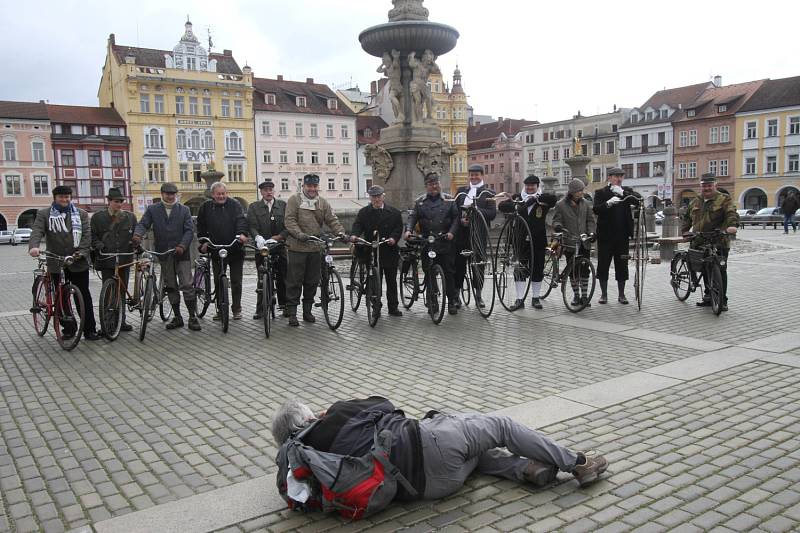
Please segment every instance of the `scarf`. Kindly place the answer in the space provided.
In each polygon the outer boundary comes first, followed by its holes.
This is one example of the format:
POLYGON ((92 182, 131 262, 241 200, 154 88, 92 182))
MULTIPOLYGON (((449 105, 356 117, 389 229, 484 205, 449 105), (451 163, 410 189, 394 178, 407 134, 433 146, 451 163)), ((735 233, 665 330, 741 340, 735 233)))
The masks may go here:
POLYGON ((316 210, 316 207, 319 197, 313 198, 314 199, 309 198, 302 192, 300 198, 300 203, 299 208, 312 211, 316 210))
POLYGON ((167 218, 169 218, 171 214, 171 212, 173 208, 177 203, 177 198, 174 202, 170 203, 165 202, 162 197, 162 202, 161 202, 164 206, 166 213, 167 218))
MULTIPOLYGON (((533 194, 529 194, 523 189, 520 193, 522 201, 526 203, 529 198, 534 198, 537 203, 540 196, 541 191, 537 190, 537 192, 533 194)), ((530 205, 527 209, 527 213, 530 214, 534 206, 530 205)))
POLYGON ((474 185, 470 183, 470 189, 464 201, 463 206, 466 207, 472 205, 477 194, 478 189, 484 186, 484 182, 482 179, 478 184, 474 185))
POLYGON ((70 216, 72 229, 72 245, 77 248, 80 244, 82 236, 82 227, 79 210, 71 203, 67 206, 63 207, 53 202, 51 206, 49 218, 49 231, 55 233, 65 233, 69 232, 66 222, 67 212, 70 216))

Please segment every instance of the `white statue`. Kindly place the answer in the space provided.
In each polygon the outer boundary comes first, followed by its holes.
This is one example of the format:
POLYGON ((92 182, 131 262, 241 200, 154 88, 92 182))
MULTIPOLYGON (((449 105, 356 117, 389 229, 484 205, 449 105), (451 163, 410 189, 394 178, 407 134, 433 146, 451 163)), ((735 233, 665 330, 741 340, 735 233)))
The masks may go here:
POLYGON ((433 99, 430 89, 426 83, 432 71, 438 68, 435 62, 435 57, 431 50, 425 50, 421 58, 417 60, 415 52, 409 53, 408 60, 409 67, 412 71, 412 79, 410 83, 410 92, 412 99, 412 124, 418 124, 423 123, 426 119, 433 120, 433 99))
POLYGON ((405 121, 405 116, 403 102, 402 70, 400 64, 400 52, 397 50, 392 50, 391 55, 388 51, 383 54, 383 61, 377 72, 384 74, 389 80, 389 96, 395 118, 395 123, 401 123, 405 121))

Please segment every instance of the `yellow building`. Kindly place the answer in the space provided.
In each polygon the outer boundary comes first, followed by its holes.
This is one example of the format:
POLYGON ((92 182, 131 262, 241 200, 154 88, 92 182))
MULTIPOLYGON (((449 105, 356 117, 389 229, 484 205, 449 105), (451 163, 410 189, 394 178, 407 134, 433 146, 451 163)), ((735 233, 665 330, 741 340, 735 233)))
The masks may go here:
POLYGON ((739 207, 749 209, 780 206, 789 190, 800 191, 800 76, 791 78, 764 81, 762 85, 736 113, 735 154, 734 168, 735 184, 733 197, 739 207))
POLYGON ((434 101, 434 118, 442 133, 442 138, 449 143, 455 151, 451 159, 451 188, 453 193, 458 187, 467 184, 468 152, 467 139, 468 119, 467 112, 468 102, 461 83, 461 73, 457 66, 453 75, 453 86, 451 90, 444 82, 441 72, 437 69, 429 76, 429 83, 434 101))
POLYGON ((199 175, 211 166, 224 173, 223 181, 227 182, 229 193, 245 206, 257 197, 252 95, 253 91, 252 72, 249 67, 240 68, 228 49, 221 54, 207 52, 192 31, 192 24, 187 21, 184 34, 172 51, 116 45, 114 33, 110 35, 98 96, 101 106, 114 107, 126 122, 130 139, 131 182, 134 210, 140 215, 149 204, 160 197, 159 190, 162 182, 169 181, 177 183, 182 201, 196 211, 204 200, 203 195, 206 185, 199 175))

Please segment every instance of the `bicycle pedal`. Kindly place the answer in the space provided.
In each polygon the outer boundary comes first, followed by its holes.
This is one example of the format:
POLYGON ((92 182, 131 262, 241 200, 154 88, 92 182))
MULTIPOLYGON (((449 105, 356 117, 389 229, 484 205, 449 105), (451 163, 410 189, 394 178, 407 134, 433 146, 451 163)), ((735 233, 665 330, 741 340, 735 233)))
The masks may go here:
POLYGON ((35 314, 39 313, 42 311, 41 308, 37 307, 33 307, 29 309, 29 311, 30 313, 35 314))

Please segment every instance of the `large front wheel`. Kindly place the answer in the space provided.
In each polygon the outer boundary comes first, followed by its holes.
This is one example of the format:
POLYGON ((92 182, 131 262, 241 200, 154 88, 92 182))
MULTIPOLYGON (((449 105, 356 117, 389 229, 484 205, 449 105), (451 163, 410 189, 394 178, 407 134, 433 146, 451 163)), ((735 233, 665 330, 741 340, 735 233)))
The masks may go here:
POLYGON ((323 282, 321 298, 321 304, 326 322, 331 330, 336 330, 341 324, 344 311, 344 287, 340 275, 335 269, 331 268, 323 278, 323 282))
POLYGON ((428 313, 434 324, 438 324, 442 321, 446 304, 445 275, 441 266, 437 264, 433 264, 430 269, 427 279, 426 300, 428 307, 428 313))
POLYGON ((56 311, 54 319, 54 324, 57 340, 62 349, 69 351, 75 348, 78 344, 83 333, 85 313, 84 300, 78 288, 71 284, 66 284, 61 289, 61 294, 59 300, 55 305, 56 311))
POLYGON ((123 306, 117 279, 111 278, 103 282, 100 295, 99 310, 99 318, 101 326, 106 338, 110 341, 117 339, 121 330, 123 311, 123 306))
POLYGON ((418 297, 420 290, 419 271, 417 261, 403 261, 401 266, 400 281, 400 295, 403 307, 409 310, 418 297))
POLYGON ((565 279, 562 284, 562 295, 565 306, 571 312, 576 313, 581 311, 589 305, 593 296, 596 281, 594 266, 588 258, 582 257, 576 257, 572 263, 565 279))
POLYGON ((688 297, 692 290, 692 275, 686 257, 685 252, 679 252, 673 259, 671 263, 670 276, 670 283, 676 297, 679 301, 685 301, 688 297))
POLYGON ((468 266, 476 308, 483 317, 487 318, 491 315, 494 305, 496 293, 496 277, 489 233, 489 226, 480 210, 472 208, 469 215, 469 243, 471 252, 468 261, 468 266))
POLYGON ((497 296, 504 308, 509 311, 516 310, 516 301, 525 299, 529 291, 533 261, 532 246, 532 237, 529 227, 522 218, 514 216, 507 219, 502 229, 496 246, 494 258, 494 272, 497 296))
POLYGON ((47 301, 47 297, 48 285, 45 277, 41 275, 37 275, 34 280, 32 291, 33 297, 33 301, 31 309, 32 318, 35 330, 38 336, 44 336, 47 330, 50 319, 50 308, 47 301))

